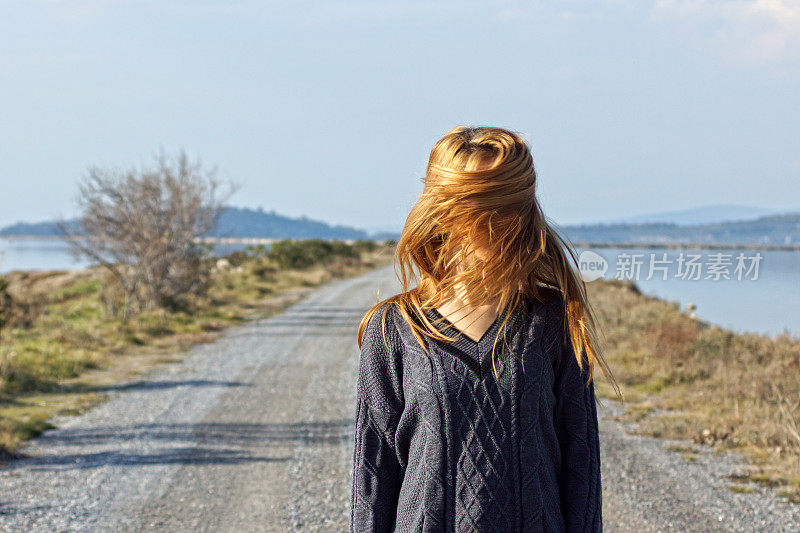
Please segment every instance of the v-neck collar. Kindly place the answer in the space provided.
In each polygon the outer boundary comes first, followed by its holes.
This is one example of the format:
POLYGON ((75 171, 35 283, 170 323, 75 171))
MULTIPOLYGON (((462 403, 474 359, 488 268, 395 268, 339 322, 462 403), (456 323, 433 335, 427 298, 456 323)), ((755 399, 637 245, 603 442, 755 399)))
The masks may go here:
POLYGON ((477 341, 469 336, 457 327, 434 306, 429 309, 441 323, 445 325, 445 329, 452 328, 458 336, 457 342, 462 339, 472 345, 482 346, 491 333, 494 333, 497 327, 503 320, 508 309, 509 305, 506 305, 506 308, 501 311, 494 320, 477 341))
MULTIPOLYGON (((429 318, 444 325, 443 333, 456 335, 455 341, 446 343, 452 348, 448 352, 467 366, 480 380, 484 380, 490 373, 492 362, 490 355, 492 343, 511 306, 510 301, 506 307, 496 318, 478 341, 469 337, 458 329, 451 321, 435 308, 429 308, 425 310, 429 318), (447 332, 451 328, 455 333, 447 332)), ((517 311, 509 316, 506 325, 506 339, 510 339, 509 335, 513 336, 516 320, 522 309, 520 304, 517 311)), ((502 351, 503 340, 502 338, 498 340, 498 348, 502 351)))

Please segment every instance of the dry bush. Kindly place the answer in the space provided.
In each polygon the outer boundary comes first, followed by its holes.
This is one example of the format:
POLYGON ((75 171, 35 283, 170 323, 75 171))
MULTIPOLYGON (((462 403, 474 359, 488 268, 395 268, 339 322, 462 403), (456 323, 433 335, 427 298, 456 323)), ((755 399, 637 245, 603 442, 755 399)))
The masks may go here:
POLYGON ((9 322, 12 304, 12 300, 8 290, 8 283, 4 278, 0 278, 0 336, 3 330, 9 322))
POLYGON ((58 225, 75 255, 88 258, 102 265, 112 274, 117 286, 109 288, 105 300, 109 310, 125 318, 131 313, 157 307, 173 310, 186 308, 193 297, 205 295, 209 285, 211 264, 209 248, 196 242, 196 237, 204 235, 216 226, 224 201, 233 191, 221 196, 215 170, 207 171, 199 163, 192 163, 183 152, 171 159, 159 153, 154 167, 140 170, 120 170, 92 168, 79 185, 78 205, 81 232, 75 232, 63 220, 58 225), (123 297, 112 296, 117 288, 123 297))
POLYGON ((15 290, 5 278, 0 278, 0 334, 4 328, 21 328, 26 329, 31 328, 42 313, 46 304, 44 295, 32 292, 18 287, 15 290))

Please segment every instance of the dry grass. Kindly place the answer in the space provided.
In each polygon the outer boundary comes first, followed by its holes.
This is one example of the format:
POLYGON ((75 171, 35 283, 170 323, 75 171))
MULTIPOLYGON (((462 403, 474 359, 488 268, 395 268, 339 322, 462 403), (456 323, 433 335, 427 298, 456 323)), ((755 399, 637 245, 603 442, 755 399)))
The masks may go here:
POLYGON ((141 313, 127 322, 107 315, 103 306, 103 271, 98 268, 77 271, 15 272, 6 276, 16 301, 37 302, 31 322, 17 321, 0 337, 0 456, 12 454, 23 442, 50 427, 49 420, 56 414, 80 413, 103 399, 109 386, 128 380, 155 365, 179 359, 190 345, 211 341, 228 325, 278 313, 314 287, 333 279, 357 275, 392 261, 395 248, 388 246, 373 250, 360 249, 356 257, 334 257, 305 269, 281 269, 267 257, 249 257, 215 273, 208 298, 197 302, 194 313, 158 311, 141 313))
MULTIPOLYGON (((782 487, 783 493, 791 500, 800 501, 800 338, 784 335, 775 338, 751 334, 736 334, 691 318, 674 303, 642 295, 631 283, 593 282, 587 285, 605 337, 605 355, 620 386, 629 409, 628 419, 638 423, 638 431, 649 436, 689 440, 712 447, 716 450, 737 449, 749 457, 755 467, 749 479, 782 487)), ((616 397, 607 380, 599 379, 597 388, 599 396, 610 398, 616 397)))

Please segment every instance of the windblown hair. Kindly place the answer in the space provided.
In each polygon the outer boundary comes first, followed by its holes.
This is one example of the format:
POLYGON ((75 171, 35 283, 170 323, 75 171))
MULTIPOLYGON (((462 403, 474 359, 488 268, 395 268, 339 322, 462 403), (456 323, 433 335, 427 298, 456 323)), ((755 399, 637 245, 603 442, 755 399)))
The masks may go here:
MULTIPOLYGON (((546 219, 535 196, 536 175, 529 147, 518 134, 501 128, 459 126, 450 130, 432 148, 423 183, 425 188, 408 216, 396 249, 395 269, 399 263, 402 292, 377 303, 364 315, 358 330, 358 344, 360 349, 365 328, 373 314, 385 304, 395 305, 410 326, 415 337, 427 353, 421 334, 447 342, 456 339, 445 335, 421 312, 458 296, 458 301, 466 302, 472 310, 489 302, 508 310, 501 328, 504 338, 508 318, 525 295, 542 301, 541 285, 559 289, 563 297, 564 341, 568 334, 579 366, 583 370, 584 350, 589 366, 587 385, 593 378, 594 363, 599 360, 605 374, 616 384, 599 349, 594 314, 588 300, 584 281, 579 276, 575 252, 546 219), (409 289, 410 280, 415 279, 414 266, 419 272, 417 287, 409 289), (474 253, 479 248, 486 253, 486 260, 480 260, 474 253), (420 323, 410 317, 413 312, 420 323)), ((499 331, 493 345, 492 362, 496 378, 495 348, 500 337, 499 331)), ((382 314, 384 333, 386 311, 382 314)))

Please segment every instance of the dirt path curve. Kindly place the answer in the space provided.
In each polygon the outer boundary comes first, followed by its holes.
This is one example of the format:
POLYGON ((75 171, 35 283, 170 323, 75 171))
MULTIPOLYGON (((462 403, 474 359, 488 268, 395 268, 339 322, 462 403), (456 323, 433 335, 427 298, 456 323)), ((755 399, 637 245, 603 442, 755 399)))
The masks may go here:
MULTIPOLYGON (((345 531, 348 516, 355 378, 358 360, 355 337, 358 321, 379 293, 383 297, 399 290, 391 265, 357 278, 332 282, 304 296, 280 315, 230 329, 216 343, 194 347, 182 362, 153 370, 140 382, 118 389, 107 402, 78 417, 59 418, 58 429, 47 432, 22 450, 30 456, 0 469, 0 531, 345 531)), ((736 494, 703 479, 736 466, 711 457, 690 465, 658 442, 626 435, 622 426, 603 417, 619 407, 609 401, 609 407, 601 410, 601 456, 604 462, 604 509, 607 531, 800 531, 800 517, 766 493, 736 494), (723 466, 706 467, 707 460, 723 466)))

